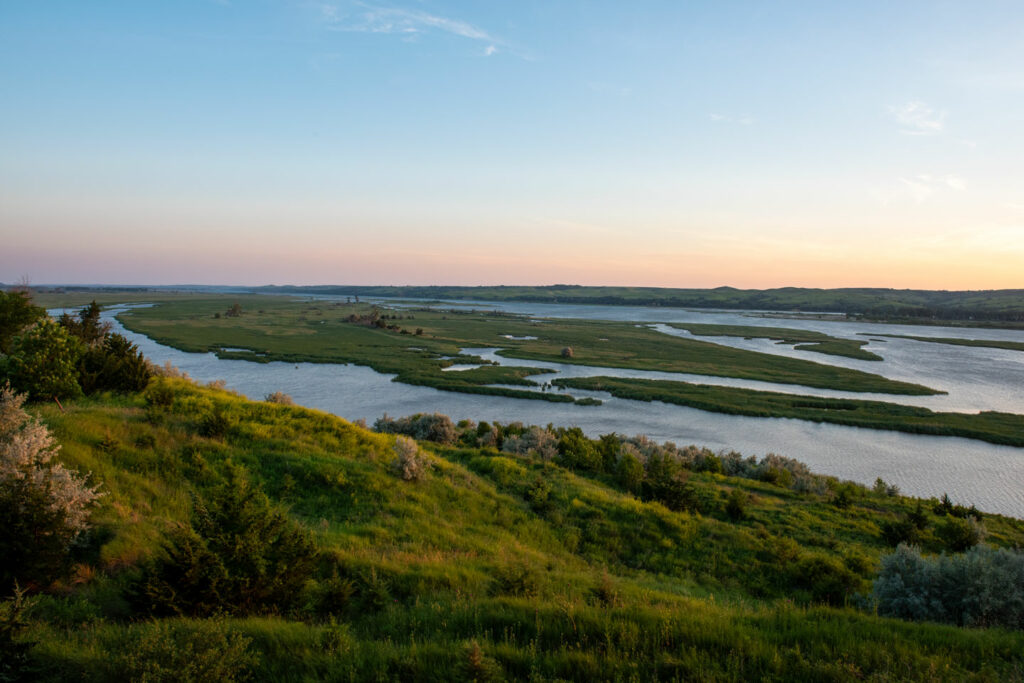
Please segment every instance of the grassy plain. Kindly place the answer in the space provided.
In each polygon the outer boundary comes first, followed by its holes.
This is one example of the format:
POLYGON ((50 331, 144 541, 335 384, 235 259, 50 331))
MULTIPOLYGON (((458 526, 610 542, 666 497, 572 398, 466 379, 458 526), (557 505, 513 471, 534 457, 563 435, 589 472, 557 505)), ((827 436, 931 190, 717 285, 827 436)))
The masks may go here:
POLYGON ((860 348, 869 342, 836 337, 816 331, 787 328, 690 323, 671 323, 671 327, 688 331, 696 336, 727 336, 749 338, 766 338, 788 344, 795 344, 795 349, 847 357, 860 360, 882 361, 883 357, 860 348))
MULTIPOLYGON (((165 378, 173 397, 165 410, 155 410, 140 396, 100 397, 36 409, 63 445, 61 461, 92 476, 106 492, 94 517, 97 530, 79 552, 73 578, 34 600, 26 636, 37 643, 31 654, 37 680, 203 679, 213 670, 264 680, 700 680, 704 681, 809 680, 1018 681, 1024 668, 1024 633, 896 621, 844 604, 867 587, 887 546, 880 530, 914 510, 916 500, 851 487, 845 506, 836 505, 833 492, 803 493, 774 483, 692 471, 689 482, 701 500, 702 513, 674 512, 655 502, 644 502, 600 477, 575 473, 554 462, 472 446, 421 444, 433 466, 421 482, 404 481, 393 473, 393 436, 377 434, 314 410, 244 400, 229 393, 165 378), (229 463, 315 538, 319 566, 294 605, 259 613, 209 618, 150 618, 133 607, 132 591, 142 566, 165 553, 166 535, 188 523, 193 495, 206 495, 221 482, 229 463), (735 490, 748 497, 744 519, 726 515, 725 499, 735 490), (222 415, 228 427, 221 437, 203 436, 201 426, 210 414, 222 415), (536 494, 538 480, 549 487, 542 506, 536 494)), ((1024 522, 986 514, 989 542, 1006 548, 1024 544, 1024 522)), ((927 501, 923 513, 930 528, 943 523, 932 507, 927 501)))
MULTIPOLYGON (((272 360, 355 363, 397 375, 397 381, 456 391, 507 394, 508 390, 486 384, 530 384, 529 376, 543 371, 535 368, 490 367, 451 373, 442 370, 453 362, 445 356, 467 363, 480 362, 479 358, 459 356, 461 348, 500 347, 502 356, 520 359, 599 366, 723 376, 852 391, 922 395, 940 393, 924 386, 891 380, 870 373, 667 335, 634 323, 564 319, 537 319, 495 311, 416 309, 380 309, 386 328, 348 322, 350 316, 369 316, 373 309, 365 304, 351 304, 335 301, 302 301, 271 297, 196 296, 122 314, 119 319, 129 328, 178 349, 260 361, 272 360), (222 315, 236 301, 244 311, 238 318, 222 315), (223 352, 224 347, 250 349, 251 353, 223 352), (571 358, 562 355, 565 348, 572 348, 571 358)), ((566 396, 534 391, 524 397, 566 401, 566 396)))
POLYGON ((947 338, 889 334, 880 334, 870 333, 870 336, 893 338, 907 339, 925 342, 964 346, 991 348, 1009 350, 1024 351, 1024 342, 1020 342, 997 340, 985 340, 954 338, 947 338))
POLYGON ((987 411, 976 413, 935 412, 926 408, 875 401, 827 398, 671 381, 606 377, 558 378, 552 384, 565 388, 608 392, 619 398, 646 401, 658 401, 722 413, 760 417, 782 417, 901 432, 970 438, 1011 446, 1024 446, 1024 415, 987 411))
POLYGON ((261 291, 284 293, 315 293, 345 295, 538 302, 543 303, 620 305, 746 310, 844 313, 851 318, 882 319, 899 319, 910 323, 933 324, 937 321, 967 321, 975 325, 983 322, 996 326, 1018 327, 1024 324, 1024 290, 953 291, 905 290, 874 288, 814 289, 791 287, 761 290, 745 290, 729 287, 710 289, 686 289, 643 287, 587 287, 575 285, 545 286, 449 287, 441 286, 411 287, 371 287, 329 286, 305 287, 264 287, 261 291))

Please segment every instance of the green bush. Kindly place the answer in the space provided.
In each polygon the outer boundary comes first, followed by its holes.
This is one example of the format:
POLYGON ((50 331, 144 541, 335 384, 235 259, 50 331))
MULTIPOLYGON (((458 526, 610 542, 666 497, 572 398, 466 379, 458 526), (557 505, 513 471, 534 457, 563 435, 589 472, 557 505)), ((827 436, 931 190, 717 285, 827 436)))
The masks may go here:
POLYGON ((195 497, 191 524, 175 530, 165 542, 163 553, 145 568, 135 592, 136 601, 154 613, 202 616, 218 613, 249 614, 287 608, 296 602, 303 585, 312 575, 315 550, 311 534, 269 503, 265 495, 250 485, 238 468, 229 465, 226 481, 206 498, 195 497))
POLYGON ((251 639, 229 631, 224 622, 218 620, 200 621, 175 621, 165 620, 134 625, 128 629, 127 636, 119 646, 120 653, 108 664, 108 673, 111 679, 152 683, 203 683, 211 681, 248 681, 259 661, 259 655, 250 649, 251 639))
POLYGON ((945 622, 963 626, 989 627, 996 626, 1024 631, 1024 551, 990 548, 979 544, 963 554, 924 558, 918 549, 902 544, 895 552, 882 558, 882 568, 873 586, 873 597, 877 602, 879 614, 908 620, 945 622))
POLYGON ((29 680, 32 669, 29 653, 36 643, 24 639, 24 632, 29 623, 25 616, 31 601, 25 597, 25 590, 15 587, 13 594, 0 602, 0 681, 10 681, 29 680))
POLYGON ((807 590, 815 602, 821 602, 833 605, 843 605, 847 599, 864 587, 864 580, 837 559, 820 555, 809 555, 800 559, 794 570, 794 578, 797 585, 807 590))
POLYGON ((6 365, 11 385, 18 391, 26 393, 34 400, 45 400, 77 397, 83 393, 78 381, 77 363, 83 351, 82 344, 51 319, 45 317, 27 331, 12 340, 6 365))
POLYGON ((146 387, 152 375, 151 367, 137 347, 120 334, 111 333, 106 335, 102 342, 89 347, 83 354, 78 364, 79 382, 85 394, 89 394, 101 391, 110 391, 122 393, 129 393, 141 391, 146 387))
POLYGON ((962 518, 950 517, 936 528, 936 534, 942 541, 946 549, 952 552, 962 552, 980 543, 985 538, 986 532, 983 524, 973 517, 962 518))
POLYGON ((226 436, 231 427, 231 421, 222 410, 216 408, 201 418, 197 427, 197 432, 202 436, 210 438, 222 438, 226 436))
POLYGON ((729 494, 725 509, 727 516, 734 521, 741 521, 747 517, 747 505, 749 497, 745 492, 735 487, 729 494))
POLYGON ((6 354, 10 352, 10 346, 13 339, 25 330, 46 316, 45 309, 32 305, 29 293, 22 291, 6 291, 0 290, 0 354, 6 354))

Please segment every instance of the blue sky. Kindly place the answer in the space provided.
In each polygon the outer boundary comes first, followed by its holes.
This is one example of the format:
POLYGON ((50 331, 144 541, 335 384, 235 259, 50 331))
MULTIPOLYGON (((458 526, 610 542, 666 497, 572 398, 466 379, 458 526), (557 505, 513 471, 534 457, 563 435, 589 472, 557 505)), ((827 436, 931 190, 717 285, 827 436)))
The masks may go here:
POLYGON ((396 2, 18 2, 0 3, 0 236, 0 281, 137 283, 624 284, 675 286, 881 286, 943 288, 1024 287, 1024 6, 1017 2, 396 2))

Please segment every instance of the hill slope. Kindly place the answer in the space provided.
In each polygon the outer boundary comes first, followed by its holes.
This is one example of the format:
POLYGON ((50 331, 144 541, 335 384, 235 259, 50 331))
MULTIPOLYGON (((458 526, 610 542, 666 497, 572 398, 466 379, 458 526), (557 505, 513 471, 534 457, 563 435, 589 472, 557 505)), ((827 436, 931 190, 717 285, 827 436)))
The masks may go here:
MULTIPOLYGON (((108 492, 94 516, 96 531, 76 555, 72 577, 37 599, 29 613, 36 677, 53 680, 107 680, 148 675, 152 681, 254 676, 258 680, 370 679, 431 680, 685 680, 1012 679, 1024 670, 1024 634, 887 620, 844 605, 868 588, 880 555, 891 550, 882 539, 882 527, 913 510, 915 501, 831 482, 821 493, 801 493, 779 484, 705 472, 689 472, 690 512, 637 498, 603 475, 578 473, 534 455, 516 455, 474 446, 419 443, 430 470, 418 481, 406 481, 395 472, 395 438, 304 408, 252 401, 177 379, 160 379, 142 396, 81 400, 62 413, 48 406, 37 409, 63 444, 62 461, 94 476, 108 492), (248 608, 225 602, 204 616, 183 592, 155 596, 143 589, 186 563, 182 530, 191 529, 209 545, 231 520, 216 521, 237 480, 244 491, 237 508, 266 521, 285 511, 284 525, 311 540, 313 550, 296 590, 248 608), (730 516, 728 501, 733 491, 745 493, 743 514, 730 516)), ((986 515, 990 543, 1008 546, 1024 543, 1024 522, 986 515)), ((242 569, 224 560, 233 577, 244 576, 250 593, 269 579, 269 567, 242 569)), ((243 555, 260 556, 258 540, 243 555)), ((942 520, 927 510, 931 528, 942 520)), ((940 542, 927 531, 924 544, 940 542)))

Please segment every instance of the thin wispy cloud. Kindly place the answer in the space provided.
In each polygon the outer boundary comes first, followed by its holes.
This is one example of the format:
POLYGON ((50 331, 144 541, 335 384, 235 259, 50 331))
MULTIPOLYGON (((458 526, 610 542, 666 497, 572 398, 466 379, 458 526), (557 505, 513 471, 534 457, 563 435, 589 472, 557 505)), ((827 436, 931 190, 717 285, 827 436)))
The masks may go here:
POLYGON ((319 6, 321 19, 330 30, 399 35, 409 40, 432 32, 447 34, 487 44, 481 54, 488 57, 497 54, 504 41, 485 30, 468 22, 438 15, 416 9, 377 6, 361 3, 353 3, 349 5, 325 4, 319 6))
POLYGON ((715 122, 728 123, 747 126, 751 125, 756 121, 751 115, 730 115, 712 112, 708 115, 710 120, 715 122))
POLYGON ((945 113, 936 110, 922 101, 911 101, 906 103, 889 107, 890 114, 899 126, 902 133, 910 135, 935 135, 943 131, 944 125, 945 113))
POLYGON ((967 183, 962 177, 954 175, 935 176, 928 174, 920 174, 912 177, 902 177, 898 179, 904 194, 909 196, 917 203, 923 203, 939 191, 948 190, 959 192, 964 192, 967 188, 967 183))

